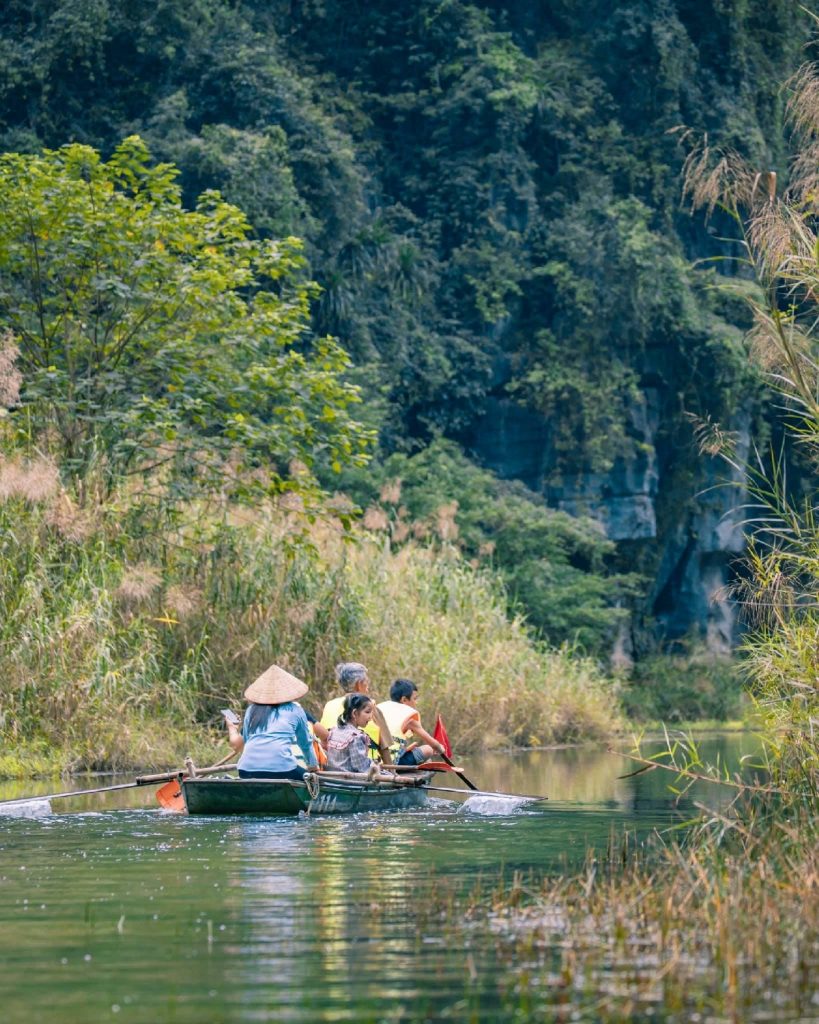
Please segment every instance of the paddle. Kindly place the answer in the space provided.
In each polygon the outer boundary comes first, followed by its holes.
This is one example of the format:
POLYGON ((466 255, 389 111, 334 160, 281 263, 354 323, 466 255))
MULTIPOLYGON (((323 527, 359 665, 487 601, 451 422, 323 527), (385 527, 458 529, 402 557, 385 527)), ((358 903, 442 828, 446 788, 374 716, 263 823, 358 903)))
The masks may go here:
POLYGON ((456 767, 450 758, 445 753, 441 753, 441 757, 447 765, 449 765, 453 772, 460 777, 470 790, 477 792, 481 792, 476 785, 472 783, 470 779, 465 775, 463 771, 456 767))
POLYGON ((443 761, 459 776, 469 789, 478 792, 478 787, 471 782, 461 769, 456 767, 451 759, 452 755, 452 749, 446 729, 440 714, 437 714, 433 734, 433 738, 441 744, 443 748, 440 754, 443 761))
MULTIPOLYGON (((186 773, 186 769, 177 769, 169 772, 140 776, 131 782, 82 790, 66 791, 57 793, 17 798, 0 802, 0 813, 4 813, 4 808, 28 803, 32 803, 57 799, 130 789, 174 780, 186 773)), ((197 775, 211 773, 217 771, 226 771, 236 767, 235 765, 216 765, 201 769, 197 769, 197 775)))
MULTIPOLYGON (((549 797, 538 795, 530 795, 503 793, 473 789, 469 794, 469 797, 478 796, 497 798, 529 800, 536 801, 546 801, 549 797)), ((466 795, 463 789, 452 787, 425 786, 423 790, 434 792, 442 792, 466 795)))
MULTIPOLYGON (((394 786, 416 786, 417 780, 398 775, 403 767, 422 774, 426 769, 424 765, 419 765, 413 769, 409 766, 383 766, 382 776, 371 776, 367 773, 357 773, 341 771, 322 771, 316 775, 319 780, 323 778, 334 779, 347 779, 381 785, 387 784, 391 781, 394 786), (394 774, 391 780, 383 777, 394 774)), ((483 796, 502 799, 515 799, 544 801, 548 799, 546 796, 514 794, 475 790, 468 793, 462 788, 429 786, 423 785, 424 791, 451 793, 472 796, 483 796)))

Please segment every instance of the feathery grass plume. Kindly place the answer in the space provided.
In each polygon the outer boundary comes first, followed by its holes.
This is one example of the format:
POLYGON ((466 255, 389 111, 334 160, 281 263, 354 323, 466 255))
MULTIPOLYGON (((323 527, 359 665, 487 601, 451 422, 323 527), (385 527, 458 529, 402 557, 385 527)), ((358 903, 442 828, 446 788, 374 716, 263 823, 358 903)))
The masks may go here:
POLYGON ((744 618, 754 626, 767 629, 783 623, 794 614, 799 600, 792 575, 787 568, 787 555, 780 549, 765 551, 751 540, 745 557, 752 574, 747 577, 740 577, 730 588, 733 596, 743 610, 744 618))
POLYGON ((687 411, 685 415, 692 425, 695 441, 700 454, 717 455, 724 455, 730 458, 734 456, 739 435, 735 432, 725 431, 716 423, 712 421, 710 414, 701 417, 687 411))
POLYGON ((79 543, 87 539, 95 530, 94 518, 91 509, 86 507, 79 507, 71 498, 67 491, 62 488, 47 512, 46 521, 60 536, 75 543, 79 543))
POLYGON ((414 538, 418 540, 423 540, 429 536, 430 532, 429 525, 421 520, 417 520, 412 523, 412 533, 414 538))
POLYGON ((814 212, 819 198, 819 78, 817 65, 810 61, 801 66, 785 85, 790 91, 786 106, 786 117, 800 145, 792 162, 788 192, 788 200, 798 207, 805 208, 805 212, 814 212))
POLYGON ((747 232, 750 249, 760 263, 760 271, 765 275, 786 274, 796 271, 804 261, 814 259, 816 237, 801 217, 795 215, 786 205, 763 203, 756 206, 748 217, 747 232))
MULTIPOLYGON (((708 219, 717 207, 732 209, 736 206, 751 206, 759 194, 760 175, 752 170, 739 154, 732 150, 724 150, 710 147, 707 134, 691 148, 683 164, 682 175, 682 193, 690 200, 693 210, 703 209, 708 219)), ((687 141, 691 133, 687 131, 680 136, 681 144, 687 141)))
POLYGON ((42 458, 27 462, 16 460, 0 460, 0 501, 12 498, 19 498, 32 503, 40 503, 52 497, 59 489, 59 473, 55 464, 49 459, 42 458))
POLYGON ((392 524, 392 529, 391 536, 393 541, 397 544, 403 543, 410 535, 410 525, 400 519, 392 524))
POLYGON ((293 626, 300 630, 314 622, 317 614, 317 609, 315 605, 304 602, 300 604, 295 604, 287 609, 286 614, 286 619, 289 625, 293 626))
POLYGON ((380 494, 380 501, 384 504, 398 505, 401 498, 401 491, 402 483, 401 479, 395 479, 384 484, 381 489, 380 494))
POLYGON ((162 578, 160 571, 147 563, 140 563, 126 568, 125 573, 119 586, 115 592, 115 596, 122 604, 138 604, 149 598, 161 586, 162 578))
POLYGON ((0 408, 8 409, 16 405, 19 400, 20 388, 22 381, 22 374, 16 365, 16 361, 19 356, 19 350, 10 331, 0 334, 0 408))
POLYGON ((786 104, 786 113, 789 121, 795 132, 804 137, 810 137, 819 134, 819 73, 819 66, 814 62, 805 62, 784 85, 791 91, 786 104))
POLYGON ((376 531, 383 531, 389 529, 389 520, 384 510, 377 506, 370 506, 366 511, 363 520, 363 525, 367 530, 376 531))
POLYGON ((182 620, 198 612, 202 607, 204 596, 200 588, 187 585, 171 585, 166 592, 164 602, 165 608, 182 620))
POLYGON ((351 515, 356 509, 356 505, 349 496, 342 492, 336 492, 327 500, 326 505, 327 509, 333 514, 342 515, 351 515))
POLYGON ((446 542, 456 540, 459 534, 459 528, 455 521, 456 516, 459 505, 456 499, 440 506, 436 511, 436 517, 435 530, 440 539, 446 542))
POLYGON ((304 509, 304 500, 302 496, 292 491, 285 491, 278 500, 279 508, 285 511, 294 512, 302 512, 304 509))

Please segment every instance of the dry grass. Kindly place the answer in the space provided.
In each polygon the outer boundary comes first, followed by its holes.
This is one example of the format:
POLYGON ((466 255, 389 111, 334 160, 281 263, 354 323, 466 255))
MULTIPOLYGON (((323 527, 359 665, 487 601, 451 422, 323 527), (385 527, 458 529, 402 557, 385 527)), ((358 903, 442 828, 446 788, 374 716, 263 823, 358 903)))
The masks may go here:
POLYGON ((585 870, 574 876, 527 884, 518 876, 492 893, 473 895, 471 907, 456 900, 447 910, 450 921, 469 921, 450 942, 470 943, 472 933, 489 934, 491 959, 507 966, 504 1009, 526 1009, 526 1020, 572 1020, 623 1021, 661 1013, 663 1020, 685 1022, 697 1019, 741 1021, 813 1019, 815 990, 819 979, 819 867, 817 835, 797 835, 794 826, 781 826, 767 836, 764 846, 751 851, 743 845, 728 851, 708 844, 686 850, 671 846, 653 864, 621 847, 610 850, 608 861, 589 860, 585 870))
POLYGON ((15 746, 41 743, 61 753, 63 768, 139 767, 177 760, 182 747, 200 745, 218 725, 218 708, 239 703, 246 683, 271 662, 279 662, 307 680, 312 689, 305 702, 315 710, 334 692, 333 667, 339 660, 360 660, 369 666, 379 695, 386 697, 391 679, 406 674, 418 681, 428 722, 440 711, 458 748, 555 742, 604 736, 618 725, 613 691, 591 663, 536 646, 520 620, 508 621, 504 598, 491 577, 470 567, 453 551, 439 555, 410 543, 393 553, 386 536, 363 530, 353 546, 332 518, 318 522, 304 535, 304 518, 272 506, 211 520, 203 509, 191 508, 171 533, 149 534, 139 543, 130 538, 127 510, 119 503, 83 510, 82 530, 67 529, 73 505, 56 514, 54 501, 32 502, 17 489, 0 507, 0 731, 15 746))

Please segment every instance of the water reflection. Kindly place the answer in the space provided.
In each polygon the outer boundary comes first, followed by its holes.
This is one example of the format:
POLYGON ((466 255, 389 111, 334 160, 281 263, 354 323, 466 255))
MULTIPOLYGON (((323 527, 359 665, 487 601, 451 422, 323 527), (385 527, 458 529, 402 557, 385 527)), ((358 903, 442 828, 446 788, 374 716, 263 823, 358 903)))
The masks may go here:
MULTIPOLYGON (((460 801, 433 800, 428 810, 344 818, 246 819, 189 819, 157 811, 150 791, 130 790, 53 805, 70 812, 39 818, 0 818, 0 985, 4 1024, 69 1024, 110 1019, 181 1024, 278 1020, 304 1024, 334 1021, 364 1022, 434 1020, 497 1021, 497 966, 491 936, 476 935, 469 951, 447 946, 446 893, 471 888, 479 878, 496 885, 498 870, 531 872, 563 870, 581 862, 589 845, 600 848, 627 830, 637 839, 674 825, 691 805, 676 809, 659 772, 618 781, 629 765, 601 751, 577 749, 488 756, 469 765, 469 774, 486 789, 549 794, 547 804, 501 807, 488 816, 463 810, 460 801)), ((13 783, 0 786, 0 799, 53 791, 54 785, 13 783)), ((716 741, 737 757, 751 748, 746 738, 716 741)))

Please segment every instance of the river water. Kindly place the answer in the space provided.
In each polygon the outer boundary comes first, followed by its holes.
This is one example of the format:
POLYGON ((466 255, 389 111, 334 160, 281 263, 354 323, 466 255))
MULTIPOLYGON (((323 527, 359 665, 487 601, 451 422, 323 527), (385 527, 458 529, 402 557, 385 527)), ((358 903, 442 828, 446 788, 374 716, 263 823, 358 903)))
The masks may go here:
MULTIPOLYGON (((447 894, 497 884, 499 876, 567 871, 581 864, 589 848, 599 850, 628 833, 632 843, 677 826, 691 810, 689 799, 677 807, 661 771, 618 780, 635 766, 601 750, 575 748, 489 756, 469 761, 469 774, 486 789, 549 796, 547 803, 440 797, 424 810, 330 818, 300 816, 290 819, 190 818, 157 810, 152 793, 142 789, 58 801, 29 808, 33 816, 0 816, 0 1004, 3 1024, 75 1024, 102 1021, 187 1024, 262 1022, 394 1024, 427 1020, 504 1021, 499 1008, 492 944, 478 939, 466 953, 447 939, 447 894)), ((703 753, 734 763, 756 746, 752 737, 732 734, 702 742, 703 753)), ((0 783, 0 800, 64 788, 41 783, 0 783)), ((118 780, 75 780, 76 789, 118 780)))

